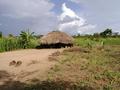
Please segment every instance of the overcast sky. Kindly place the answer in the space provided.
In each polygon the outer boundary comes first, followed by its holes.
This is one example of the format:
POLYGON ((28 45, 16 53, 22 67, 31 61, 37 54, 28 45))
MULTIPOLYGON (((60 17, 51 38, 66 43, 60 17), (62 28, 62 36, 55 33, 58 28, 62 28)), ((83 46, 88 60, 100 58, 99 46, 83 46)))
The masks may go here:
POLYGON ((114 32, 119 32, 120 34, 120 0, 0 0, 0 31, 2 31, 5 35, 9 34, 13 34, 15 35, 19 34, 21 30, 24 30, 28 28, 37 34, 45 34, 49 32, 57 29, 58 30, 66 32, 70 34, 76 34, 78 33, 83 34, 87 34, 91 33, 100 32, 106 29, 107 28, 112 28, 114 32))

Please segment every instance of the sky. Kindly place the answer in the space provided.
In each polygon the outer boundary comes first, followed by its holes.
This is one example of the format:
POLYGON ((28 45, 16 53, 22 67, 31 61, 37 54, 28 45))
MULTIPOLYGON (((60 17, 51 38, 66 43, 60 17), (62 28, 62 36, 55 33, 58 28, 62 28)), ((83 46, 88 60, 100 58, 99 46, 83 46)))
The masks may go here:
POLYGON ((92 34, 98 32, 104 31, 106 28, 110 28, 114 31, 112 32, 119 32, 120 34, 120 4, 119 6, 120 0, 0 0, 0 31, 2 31, 4 35, 12 34, 17 35, 22 31, 28 29, 30 29, 31 32, 36 32, 34 33, 38 35, 41 34, 46 34, 51 31, 55 30, 59 30, 67 33, 72 35, 75 34, 92 34))

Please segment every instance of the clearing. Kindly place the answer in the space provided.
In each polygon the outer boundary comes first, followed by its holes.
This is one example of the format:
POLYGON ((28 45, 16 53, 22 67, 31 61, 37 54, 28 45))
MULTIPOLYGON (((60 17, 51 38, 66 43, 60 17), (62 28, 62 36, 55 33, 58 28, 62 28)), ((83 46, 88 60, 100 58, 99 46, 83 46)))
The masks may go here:
POLYGON ((22 50, 10 52, 2 53, 0 55, 0 85, 0 90, 120 90, 120 46, 118 45, 105 45, 103 46, 91 46, 93 47, 78 46, 70 48, 64 49, 45 49, 37 50, 33 49, 27 50, 22 50), (12 60, 18 61, 22 61, 22 64, 19 66, 9 66, 9 62, 13 61, 12 60), (59 51, 62 53, 57 53, 57 51, 59 51))
POLYGON ((12 51, 10 52, 0 53, 0 85, 2 85, 6 82, 12 80, 16 81, 27 82, 33 79, 45 80, 45 76, 48 70, 53 67, 56 63, 55 61, 51 61, 48 59, 51 54, 57 52, 55 51, 60 51, 61 53, 62 49, 39 49, 41 50, 33 49, 30 49, 26 50, 12 51), (18 61, 22 61, 22 64, 19 66, 11 65, 10 67, 9 63, 13 60, 17 62, 18 61))

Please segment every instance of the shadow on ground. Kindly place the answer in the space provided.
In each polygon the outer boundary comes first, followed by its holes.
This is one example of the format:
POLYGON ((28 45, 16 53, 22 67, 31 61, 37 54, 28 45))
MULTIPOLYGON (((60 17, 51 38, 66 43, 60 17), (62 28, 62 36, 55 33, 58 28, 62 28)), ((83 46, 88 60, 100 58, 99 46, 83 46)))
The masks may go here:
MULTIPOLYGON (((33 84, 30 85, 29 83, 29 85, 25 83, 23 83, 19 81, 15 81, 11 79, 10 81, 10 78, 7 82, 6 80, 3 85, 0 85, 0 90, 95 90, 91 87, 85 86, 77 86, 72 84, 72 83, 64 81, 52 81, 46 80, 48 81, 42 81, 42 82, 36 79, 32 80, 33 84)), ((0 71, 0 80, 6 76, 7 77, 5 78, 10 77, 8 73, 4 71, 0 71)))
POLYGON ((11 75, 7 72, 2 70, 1 72, 0 70, 0 80, 3 79, 11 77, 9 76, 11 75))

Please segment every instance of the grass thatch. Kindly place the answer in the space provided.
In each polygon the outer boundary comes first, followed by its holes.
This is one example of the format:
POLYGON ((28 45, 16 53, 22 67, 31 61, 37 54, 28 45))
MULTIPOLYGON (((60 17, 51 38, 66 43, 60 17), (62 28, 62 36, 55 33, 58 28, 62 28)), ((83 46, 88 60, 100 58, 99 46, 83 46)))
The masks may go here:
POLYGON ((68 44, 72 44, 73 42, 73 38, 65 33, 63 32, 58 31, 54 31, 52 32, 51 32, 41 38, 41 44, 54 44, 59 43, 68 44))

